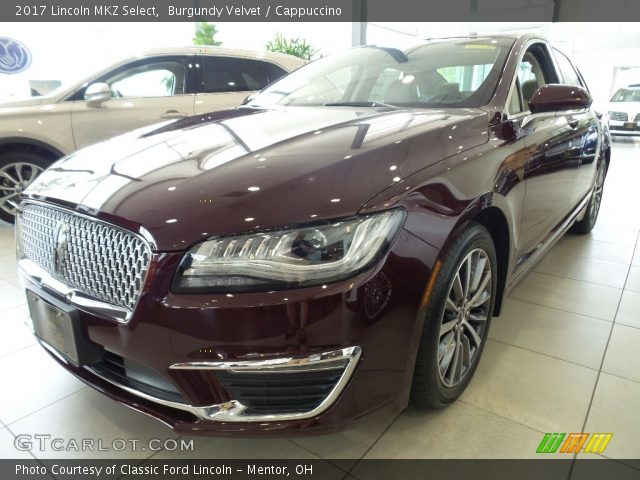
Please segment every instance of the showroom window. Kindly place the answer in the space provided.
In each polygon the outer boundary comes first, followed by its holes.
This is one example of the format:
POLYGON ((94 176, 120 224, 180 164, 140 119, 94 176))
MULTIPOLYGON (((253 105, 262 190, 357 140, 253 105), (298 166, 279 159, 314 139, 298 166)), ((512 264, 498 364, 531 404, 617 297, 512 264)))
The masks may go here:
POLYGON ((576 71, 566 56, 559 51, 554 48, 554 51, 559 69, 563 80, 561 83, 573 86, 578 86, 583 87, 582 83, 576 71))
POLYGON ((269 63, 256 60, 221 57, 202 57, 202 64, 203 68, 202 75, 202 92, 209 93, 247 91, 260 90, 276 79, 282 77, 286 72, 278 66, 269 63))
POLYGON ((124 70, 105 80, 111 90, 112 98, 164 97, 184 93, 185 78, 184 65, 177 61, 164 61, 140 64, 124 70))

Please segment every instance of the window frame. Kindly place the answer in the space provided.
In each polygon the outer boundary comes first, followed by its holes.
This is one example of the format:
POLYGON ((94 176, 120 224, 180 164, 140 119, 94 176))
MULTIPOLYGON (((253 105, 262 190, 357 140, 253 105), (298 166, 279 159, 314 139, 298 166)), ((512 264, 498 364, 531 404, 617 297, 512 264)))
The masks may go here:
POLYGON ((170 96, 154 97, 128 97, 129 100, 133 99, 156 98, 168 98, 195 94, 195 78, 194 74, 195 58, 195 54, 167 54, 160 54, 143 57, 145 58, 131 60, 101 73, 84 83, 66 98, 62 101, 85 101, 84 97, 84 93, 89 85, 96 83, 104 83, 105 80, 119 73, 135 67, 149 63, 167 62, 172 61, 182 63, 184 68, 185 78, 185 92, 170 96))
POLYGON ((280 79, 290 72, 283 66, 275 62, 265 58, 259 58, 229 55, 224 55, 213 53, 198 53, 195 58, 196 68, 196 73, 194 81, 195 85, 195 93, 199 95, 204 94, 210 95, 219 94, 242 93, 248 94, 252 92, 257 92, 262 90, 275 81, 280 79), (263 70, 263 64, 268 64, 281 70, 285 73, 276 79, 270 79, 265 68, 265 75, 268 81, 264 86, 256 90, 237 90, 231 91, 209 92, 204 90, 204 58, 214 58, 231 59, 241 61, 257 62, 263 70))
MULTIPOLYGON (((551 53, 551 47, 547 41, 541 38, 535 38, 528 41, 522 48, 518 55, 516 66, 511 82, 509 92, 506 99, 505 108, 505 112, 508 119, 519 119, 531 115, 528 105, 524 106, 520 91, 516 92, 520 99, 520 104, 523 109, 521 112, 513 113, 510 110, 511 101, 515 90, 518 88, 518 76, 519 66, 532 46, 539 45, 544 49, 547 58, 550 62, 549 66, 552 78, 546 80, 550 83, 557 83, 559 76, 555 58, 551 53)), ((536 58, 542 69, 543 68, 540 60, 536 58)))
POLYGON ((559 78, 561 78, 564 85, 564 75, 559 63, 558 59, 558 55, 562 55, 566 59, 576 75, 579 83, 578 87, 579 86, 588 90, 586 83, 583 78, 581 74, 577 68, 568 56, 558 49, 552 46, 551 51, 552 49, 553 58, 559 78))

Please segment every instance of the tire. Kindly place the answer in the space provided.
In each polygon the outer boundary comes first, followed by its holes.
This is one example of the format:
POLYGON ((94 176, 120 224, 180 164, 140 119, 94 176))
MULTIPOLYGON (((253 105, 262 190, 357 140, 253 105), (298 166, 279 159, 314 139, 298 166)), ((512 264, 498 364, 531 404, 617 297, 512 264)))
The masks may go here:
POLYGON ((477 367, 485 345, 493 314, 497 285, 497 263, 494 244, 488 231, 481 225, 473 222, 463 231, 446 251, 428 306, 415 366, 411 397, 416 405, 426 408, 441 408, 454 402, 467 387, 477 367), (472 273, 468 288, 465 281, 467 268, 472 273), (473 299, 477 293, 481 297, 469 307, 468 299, 473 299))
POLYGON ((586 234, 590 233, 596 224, 600 208, 606 174, 606 164, 603 162, 599 162, 596 172, 596 177, 593 192, 583 219, 575 223, 571 228, 571 232, 579 234, 586 234))
POLYGON ((27 151, 17 150, 0 154, 0 219, 10 223, 14 223, 16 209, 19 202, 19 197, 23 190, 45 169, 49 166, 50 162, 44 157, 38 154, 27 151))

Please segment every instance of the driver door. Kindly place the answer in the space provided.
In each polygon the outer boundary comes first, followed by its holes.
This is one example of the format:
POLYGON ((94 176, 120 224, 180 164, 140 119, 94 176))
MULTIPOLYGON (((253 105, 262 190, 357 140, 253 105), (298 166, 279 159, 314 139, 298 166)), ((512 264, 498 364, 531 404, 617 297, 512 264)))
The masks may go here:
POLYGON ((70 109, 72 130, 77 149, 113 137, 131 130, 168 120, 182 118, 193 114, 194 96, 193 83, 193 56, 164 56, 148 58, 131 62, 97 78, 94 83, 101 82, 107 84, 111 91, 111 99, 97 105, 92 105, 81 99, 73 101, 70 109))

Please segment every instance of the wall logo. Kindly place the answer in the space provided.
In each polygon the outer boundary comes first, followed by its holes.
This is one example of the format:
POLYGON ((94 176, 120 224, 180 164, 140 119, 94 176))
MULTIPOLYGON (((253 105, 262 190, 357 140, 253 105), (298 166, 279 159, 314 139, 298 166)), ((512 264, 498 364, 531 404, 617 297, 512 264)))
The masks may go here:
POLYGON ((598 454, 604 452, 613 435, 612 433, 595 433, 591 434, 587 433, 545 433, 545 434, 536 452, 545 454, 562 453, 572 454, 581 452, 598 454))
POLYGON ((0 37, 0 73, 11 74, 17 74, 27 69, 31 64, 31 54, 29 50, 25 45, 18 41, 7 37, 0 37))

